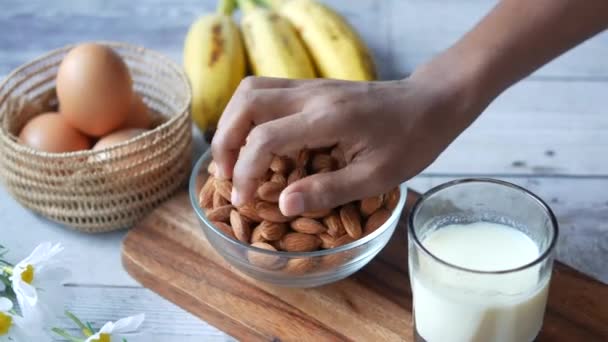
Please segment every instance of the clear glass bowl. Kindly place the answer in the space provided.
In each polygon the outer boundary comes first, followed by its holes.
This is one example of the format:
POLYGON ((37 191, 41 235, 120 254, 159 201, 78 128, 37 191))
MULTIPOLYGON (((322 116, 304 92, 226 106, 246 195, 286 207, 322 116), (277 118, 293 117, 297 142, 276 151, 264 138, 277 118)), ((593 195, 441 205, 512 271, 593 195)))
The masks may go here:
POLYGON ((311 252, 293 252, 271 251, 253 247, 230 237, 214 226, 207 218, 198 201, 198 195, 202 186, 208 177, 207 167, 211 160, 211 154, 209 150, 196 162, 191 175, 189 187, 190 201, 205 235, 209 242, 224 259, 241 272, 255 279, 281 286, 302 288, 319 286, 337 281, 346 278, 360 269, 379 253, 388 242, 392 235, 400 218, 405 202, 407 191, 405 184, 400 185, 400 197, 397 207, 387 221, 379 228, 369 235, 353 242, 336 248, 311 252))

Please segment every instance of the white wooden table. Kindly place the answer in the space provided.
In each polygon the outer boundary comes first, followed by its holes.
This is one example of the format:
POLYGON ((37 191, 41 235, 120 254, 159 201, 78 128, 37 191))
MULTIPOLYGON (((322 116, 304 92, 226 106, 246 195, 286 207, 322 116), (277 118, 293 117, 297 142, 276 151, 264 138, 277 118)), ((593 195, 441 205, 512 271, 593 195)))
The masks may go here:
MULTIPOLYGON (((454 178, 477 176, 500 178, 529 188, 549 202, 559 218, 561 233, 558 251, 559 259, 607 283, 608 281, 608 33, 603 33, 553 62, 510 89, 494 102, 482 117, 421 175, 411 181, 410 186, 421 191, 454 178)), ((21 207, 0 187, 0 242, 11 249, 10 257, 15 260, 25 257, 34 246, 43 241, 57 241, 65 245, 65 263, 73 272, 66 289, 69 295, 66 306, 83 318, 98 323, 145 311, 147 318, 140 335, 130 341, 225 341, 229 337, 139 285, 123 271, 120 261, 120 244, 125 232, 91 236, 70 231, 43 219, 21 207)), ((215 8, 215 2, 207 0, 171 1, 167 0, 95 1, 35 1, 3 0, 0 13, 0 75, 5 75, 19 65, 51 49, 71 43, 88 40, 120 40, 158 50, 180 62, 183 39, 189 24, 199 15, 215 8)), ((449 1, 429 0, 356 1, 334 0, 328 2, 347 16, 373 49, 383 79, 404 77, 418 65, 451 44, 487 12, 496 1, 470 0, 449 1)), ((203 148, 199 138, 198 153, 203 148)))

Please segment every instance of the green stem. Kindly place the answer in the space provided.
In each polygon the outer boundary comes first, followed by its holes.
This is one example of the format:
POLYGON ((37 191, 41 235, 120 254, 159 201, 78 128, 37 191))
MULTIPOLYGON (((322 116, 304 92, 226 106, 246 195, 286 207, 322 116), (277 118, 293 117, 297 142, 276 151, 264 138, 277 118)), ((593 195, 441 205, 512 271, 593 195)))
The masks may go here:
POLYGON ((68 318, 69 318, 82 330, 83 334, 87 337, 93 336, 93 332, 84 324, 72 313, 66 309, 65 314, 68 318))
POLYGON ((251 11, 255 9, 257 6, 253 0, 237 0, 239 8, 244 12, 246 13, 251 11))
POLYGON ((217 8, 218 13, 230 16, 233 12, 236 7, 236 3, 235 0, 219 0, 217 8))
POLYGON ((13 265, 3 260, 0 260, 0 273, 4 272, 4 269, 5 267, 11 269, 12 271, 13 265))
POLYGON ((59 328, 52 328, 51 330, 58 335, 66 339, 71 342, 83 342, 84 340, 73 336, 68 333, 64 330, 59 328))
POLYGON ((257 0, 259 1, 266 6, 271 8, 273 9, 277 9, 286 1, 282 0, 257 0))
POLYGON ((10 287, 11 285, 11 283, 8 277, 4 276, 0 274, 0 282, 4 283, 7 286, 5 287, 10 287))

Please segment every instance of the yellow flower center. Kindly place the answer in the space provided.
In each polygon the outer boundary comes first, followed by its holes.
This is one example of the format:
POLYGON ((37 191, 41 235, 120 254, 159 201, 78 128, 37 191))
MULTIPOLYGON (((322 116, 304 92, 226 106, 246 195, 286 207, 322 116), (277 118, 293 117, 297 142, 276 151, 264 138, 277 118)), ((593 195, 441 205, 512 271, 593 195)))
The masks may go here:
POLYGON ((94 342, 111 342, 110 335, 106 333, 101 333, 99 339, 96 339, 92 341, 94 342))
POLYGON ((0 336, 5 335, 7 334, 12 324, 12 317, 1 312, 0 313, 0 336))
POLYGON ((29 284, 30 284, 33 282, 34 278, 34 270, 33 266, 28 264, 26 267, 26 268, 21 274, 21 279, 25 282, 29 284))

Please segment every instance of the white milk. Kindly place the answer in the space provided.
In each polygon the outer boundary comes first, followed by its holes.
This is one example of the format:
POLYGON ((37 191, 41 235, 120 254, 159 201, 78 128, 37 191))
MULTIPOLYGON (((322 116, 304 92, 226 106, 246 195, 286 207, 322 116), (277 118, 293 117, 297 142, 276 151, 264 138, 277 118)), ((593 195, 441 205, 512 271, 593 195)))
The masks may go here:
MULTIPOLYGON (((517 342, 533 340, 541 328, 547 298, 549 278, 539 280, 539 265, 521 271, 499 275, 462 272, 441 264, 421 252, 417 254, 419 259, 419 268, 415 268, 410 264, 412 286, 414 293, 414 312, 417 332, 428 342, 478 341, 517 342)), ((480 222, 466 225, 449 225, 431 233, 423 239, 422 244, 433 254, 441 259, 458 266, 481 271, 493 271, 510 269, 522 266, 536 259, 539 255, 538 247, 526 234, 507 226, 485 222, 480 222)))

